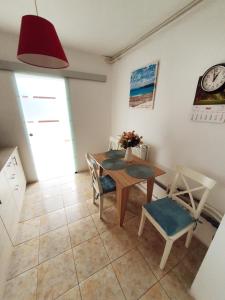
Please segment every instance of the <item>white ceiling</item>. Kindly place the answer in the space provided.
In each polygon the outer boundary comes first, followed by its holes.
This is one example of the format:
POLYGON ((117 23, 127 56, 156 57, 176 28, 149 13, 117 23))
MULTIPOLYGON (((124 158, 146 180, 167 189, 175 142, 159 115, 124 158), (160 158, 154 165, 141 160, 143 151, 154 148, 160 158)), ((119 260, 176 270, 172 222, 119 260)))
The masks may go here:
MULTIPOLYGON (((111 56, 125 47, 150 30, 171 15, 192 1, 190 0, 37 0, 39 15, 51 21, 55 26, 59 36, 64 46, 66 46, 88 52, 95 53, 102 55, 111 56)), ((0 31, 9 32, 19 34, 20 21, 22 16, 28 14, 35 14, 34 0, 0 0, 0 31)))

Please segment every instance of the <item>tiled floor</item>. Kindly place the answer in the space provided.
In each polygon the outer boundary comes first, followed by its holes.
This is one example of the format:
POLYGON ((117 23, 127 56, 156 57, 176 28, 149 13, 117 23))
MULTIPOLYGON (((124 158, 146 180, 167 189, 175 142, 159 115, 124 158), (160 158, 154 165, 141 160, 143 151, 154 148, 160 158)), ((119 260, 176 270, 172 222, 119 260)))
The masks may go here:
POLYGON ((90 179, 88 173, 76 174, 73 178, 66 177, 53 180, 48 180, 29 186, 27 190, 17 234, 14 240, 15 248, 11 258, 4 295, 4 300, 43 300, 47 299, 70 300, 118 300, 122 299, 135 300, 165 300, 172 299, 181 300, 192 299, 187 292, 206 252, 206 248, 194 237, 188 251, 184 246, 184 238, 177 241, 174 246, 164 271, 159 270, 159 263, 164 247, 164 241, 153 227, 147 222, 142 237, 138 238, 137 234, 139 223, 140 209, 145 197, 138 188, 133 188, 129 195, 130 199, 124 225, 121 229, 117 224, 117 217, 115 205, 115 198, 112 194, 105 200, 104 215, 104 220, 99 220, 98 205, 92 205, 92 192, 90 186, 90 179))

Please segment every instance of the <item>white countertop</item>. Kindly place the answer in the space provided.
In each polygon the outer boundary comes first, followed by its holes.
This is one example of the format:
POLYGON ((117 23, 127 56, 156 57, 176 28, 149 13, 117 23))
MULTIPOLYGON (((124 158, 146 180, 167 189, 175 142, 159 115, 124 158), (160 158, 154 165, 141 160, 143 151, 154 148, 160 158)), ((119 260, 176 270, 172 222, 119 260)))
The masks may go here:
POLYGON ((6 164, 10 156, 16 148, 17 147, 10 147, 6 148, 0 148, 0 172, 2 169, 6 164))

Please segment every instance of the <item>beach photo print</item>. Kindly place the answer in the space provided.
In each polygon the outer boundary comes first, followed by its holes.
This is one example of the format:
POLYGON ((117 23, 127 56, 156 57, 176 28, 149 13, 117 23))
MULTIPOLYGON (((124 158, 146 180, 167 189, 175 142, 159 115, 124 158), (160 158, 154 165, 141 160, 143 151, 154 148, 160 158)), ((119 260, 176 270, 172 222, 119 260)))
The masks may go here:
POLYGON ((136 70, 132 72, 130 82, 130 90, 129 107, 136 108, 149 108, 153 109, 154 105, 154 100, 157 80, 158 62, 156 62, 148 65, 142 68, 136 70))

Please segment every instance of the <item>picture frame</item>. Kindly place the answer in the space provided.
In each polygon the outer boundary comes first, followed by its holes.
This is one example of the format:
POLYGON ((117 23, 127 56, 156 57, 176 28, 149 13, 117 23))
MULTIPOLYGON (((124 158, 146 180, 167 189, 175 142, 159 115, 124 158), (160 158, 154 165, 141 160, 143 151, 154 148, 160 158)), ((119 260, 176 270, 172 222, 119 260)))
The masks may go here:
POLYGON ((132 71, 130 79, 130 88, 129 103, 129 107, 134 108, 148 108, 153 109, 154 105, 156 89, 157 82, 158 72, 159 61, 155 61, 145 66, 132 71))

